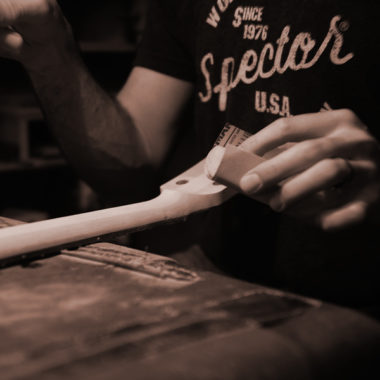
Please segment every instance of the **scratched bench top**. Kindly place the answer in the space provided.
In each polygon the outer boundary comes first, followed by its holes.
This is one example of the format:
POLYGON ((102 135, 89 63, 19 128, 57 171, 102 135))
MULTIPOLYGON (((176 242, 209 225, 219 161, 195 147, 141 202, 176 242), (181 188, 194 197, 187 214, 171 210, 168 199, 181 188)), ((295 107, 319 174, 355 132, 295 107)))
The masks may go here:
MULTIPOLYGON (((26 264, 11 266, 0 271, 0 369, 2 379, 168 379, 262 379, 355 378, 359 373, 362 380, 367 370, 376 369, 376 359, 380 352, 380 328, 377 322, 356 312, 277 290, 241 281, 210 272, 194 272, 169 258, 108 243, 99 243, 26 264)), ((2 227, 13 225, 13 221, 0 219, 2 227)))

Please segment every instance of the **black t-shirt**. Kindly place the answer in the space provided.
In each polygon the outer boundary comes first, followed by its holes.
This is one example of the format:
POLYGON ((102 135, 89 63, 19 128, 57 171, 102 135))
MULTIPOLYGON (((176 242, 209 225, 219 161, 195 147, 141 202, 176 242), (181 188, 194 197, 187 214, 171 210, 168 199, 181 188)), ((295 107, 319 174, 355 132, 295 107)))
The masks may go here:
MULTIPOLYGON (((378 125, 379 79, 377 51, 380 46, 380 33, 376 25, 380 7, 377 1, 356 2, 348 0, 256 0, 153 0, 146 30, 136 60, 136 65, 143 66, 195 84, 194 126, 196 133, 199 158, 206 156, 226 121, 253 133, 261 129, 277 118, 305 113, 344 108, 352 109, 370 129, 373 135, 380 137, 380 129, 378 125)), ((378 277, 380 250, 375 226, 365 225, 338 233, 326 233, 289 218, 277 215, 267 207, 239 195, 222 207, 208 213, 204 220, 205 227, 202 243, 211 258, 226 270, 249 279, 282 285, 296 291, 343 302, 360 302, 378 296, 379 284, 378 277)))

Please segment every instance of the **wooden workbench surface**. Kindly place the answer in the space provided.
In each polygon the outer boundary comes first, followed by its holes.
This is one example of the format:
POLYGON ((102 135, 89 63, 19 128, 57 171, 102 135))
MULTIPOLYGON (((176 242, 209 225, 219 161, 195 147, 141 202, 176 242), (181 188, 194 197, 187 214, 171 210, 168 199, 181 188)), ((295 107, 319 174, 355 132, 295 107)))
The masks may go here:
MULTIPOLYGON (((231 379, 364 379, 371 369, 379 370, 376 361, 380 353, 380 324, 357 312, 208 272, 195 272, 180 265, 171 259, 107 243, 100 243, 24 265, 17 265, 0 270, 0 371, 2 379, 231 379)), ((10 225, 12 221, 0 219, 1 226, 10 225)))

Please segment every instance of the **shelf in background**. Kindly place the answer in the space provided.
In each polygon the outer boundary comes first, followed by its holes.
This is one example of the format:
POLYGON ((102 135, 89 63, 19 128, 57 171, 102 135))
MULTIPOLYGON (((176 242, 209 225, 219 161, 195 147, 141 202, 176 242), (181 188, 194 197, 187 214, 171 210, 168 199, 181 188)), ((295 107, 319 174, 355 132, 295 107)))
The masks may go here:
POLYGON ((0 172, 24 171, 29 170, 38 170, 65 166, 67 165, 66 161, 62 158, 47 159, 37 158, 33 158, 24 162, 16 161, 10 162, 4 161, 0 161, 0 172))
POLYGON ((9 99, 9 104, 0 106, 0 146, 2 150, 0 157, 0 172, 24 171, 37 170, 58 167, 66 165, 66 162, 60 154, 58 147, 51 141, 36 144, 36 136, 38 141, 41 137, 39 133, 35 136, 35 132, 48 132, 46 125, 44 125, 42 112, 38 106, 32 105, 29 99, 17 105, 16 96, 13 100, 9 99), (38 131, 34 130, 39 126, 38 131), (41 123, 37 125, 33 123, 41 123))

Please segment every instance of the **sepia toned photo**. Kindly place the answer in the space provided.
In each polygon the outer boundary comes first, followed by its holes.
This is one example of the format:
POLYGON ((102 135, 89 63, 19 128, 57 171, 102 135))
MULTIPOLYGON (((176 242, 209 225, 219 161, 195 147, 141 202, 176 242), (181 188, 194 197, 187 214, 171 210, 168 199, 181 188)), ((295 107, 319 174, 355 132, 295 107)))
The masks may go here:
POLYGON ((380 378, 380 187, 379 64, 380 33, 377 27, 380 3, 374 0, 271 0, 0 0, 0 380, 372 380, 380 378))

